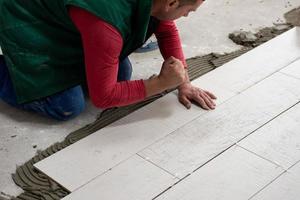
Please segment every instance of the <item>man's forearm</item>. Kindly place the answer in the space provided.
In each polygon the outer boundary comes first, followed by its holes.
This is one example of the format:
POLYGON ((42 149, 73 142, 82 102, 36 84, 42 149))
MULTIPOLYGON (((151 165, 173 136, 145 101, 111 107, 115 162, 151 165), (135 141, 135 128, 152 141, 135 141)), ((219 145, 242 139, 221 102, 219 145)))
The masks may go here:
POLYGON ((156 31, 155 34, 157 38, 161 53, 165 60, 171 56, 173 56, 182 61, 185 67, 186 65, 184 54, 182 48, 181 42, 178 30, 174 21, 161 21, 159 26, 156 31))
POLYGON ((144 83, 146 91, 146 98, 153 96, 157 94, 159 94, 163 92, 167 89, 166 86, 163 85, 160 81, 157 75, 156 77, 148 79, 149 80, 144 80, 144 83))

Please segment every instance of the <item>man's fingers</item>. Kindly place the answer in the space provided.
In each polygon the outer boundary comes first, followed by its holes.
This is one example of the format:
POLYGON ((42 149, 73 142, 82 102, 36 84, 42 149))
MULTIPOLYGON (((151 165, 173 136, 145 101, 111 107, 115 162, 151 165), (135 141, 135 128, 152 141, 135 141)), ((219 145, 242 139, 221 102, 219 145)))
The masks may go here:
POLYGON ((208 91, 204 90, 204 91, 209 97, 213 99, 217 99, 217 97, 212 93, 208 91))
POLYGON ((212 100, 206 93, 202 92, 203 93, 200 92, 199 96, 204 100, 206 104, 210 109, 214 109, 215 108, 215 104, 212 100))
POLYGON ((199 95, 198 95, 194 97, 194 101, 198 103, 203 109, 209 110, 210 109, 207 105, 204 99, 199 95))
POLYGON ((191 101, 194 103, 198 104, 200 107, 206 110, 211 110, 215 109, 216 105, 214 101, 215 98, 216 100, 216 96, 210 92, 201 89, 190 85, 190 87, 182 88, 181 88, 179 97, 179 101, 189 109, 191 106, 191 101))
POLYGON ((187 97, 183 96, 179 98, 179 101, 188 109, 192 108, 191 107, 191 103, 189 99, 187 97))
POLYGON ((206 92, 203 93, 215 108, 216 104, 213 98, 211 98, 206 92))

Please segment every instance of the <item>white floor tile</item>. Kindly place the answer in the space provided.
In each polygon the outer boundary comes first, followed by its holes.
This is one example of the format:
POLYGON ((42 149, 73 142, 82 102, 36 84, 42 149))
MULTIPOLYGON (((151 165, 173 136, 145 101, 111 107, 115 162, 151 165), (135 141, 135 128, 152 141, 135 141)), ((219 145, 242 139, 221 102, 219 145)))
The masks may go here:
POLYGON ((287 169, 293 165, 300 160, 300 136, 299 132, 300 128, 300 103, 294 107, 274 120, 249 136, 240 142, 239 145, 268 159, 274 162, 287 169))
POLYGON ((162 191, 166 189, 173 184, 179 180, 167 173, 151 164, 138 156, 133 156, 133 157, 116 167, 111 171, 102 176, 96 178, 87 184, 72 193, 62 200, 80 200, 85 199, 94 200, 98 199, 109 200, 148 200, 152 199, 156 196, 162 191))
POLYGON ((263 190, 252 198, 250 199, 253 200, 299 200, 300 194, 300 189, 299 191, 300 185, 300 163, 298 163, 298 164, 292 167, 289 171, 285 173, 268 186, 263 190))
POLYGON ((282 173, 281 169, 269 162, 256 156, 241 148, 234 146, 211 162, 204 166, 160 196, 157 200, 219 200, 246 200, 258 191, 264 186, 270 182, 277 176, 282 173))
POLYGON ((260 81, 266 77, 283 68, 300 58, 300 28, 294 28, 287 32, 254 49, 224 65, 221 67, 203 76, 202 79, 212 83, 213 84, 226 88, 235 92, 240 92, 255 84, 260 81))
POLYGON ((284 73, 300 79, 300 59, 298 59, 298 60, 294 62, 290 65, 280 71, 284 73))

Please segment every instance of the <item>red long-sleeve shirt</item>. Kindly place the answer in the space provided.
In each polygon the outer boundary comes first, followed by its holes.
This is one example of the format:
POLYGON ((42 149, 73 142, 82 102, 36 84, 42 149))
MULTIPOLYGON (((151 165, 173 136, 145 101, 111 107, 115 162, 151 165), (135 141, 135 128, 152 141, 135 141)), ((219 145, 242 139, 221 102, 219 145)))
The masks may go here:
MULTIPOLYGON (((90 98, 95 106, 101 108, 107 108, 127 105, 144 100, 146 96, 145 86, 143 80, 138 80, 118 82, 117 79, 120 53, 122 49, 123 43, 122 37, 116 28, 102 20, 86 10, 76 7, 70 7, 69 13, 74 23, 81 35, 84 50, 86 74, 90 98)), ((177 28, 173 21, 162 21, 155 33, 162 54, 165 59, 171 56, 173 56, 181 60, 186 65, 177 28)))

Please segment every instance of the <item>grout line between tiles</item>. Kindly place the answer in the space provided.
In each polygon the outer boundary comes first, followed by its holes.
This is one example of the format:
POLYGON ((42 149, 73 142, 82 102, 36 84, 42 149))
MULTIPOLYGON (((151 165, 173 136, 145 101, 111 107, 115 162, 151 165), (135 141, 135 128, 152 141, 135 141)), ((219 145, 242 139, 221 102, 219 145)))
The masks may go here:
POLYGON ((287 173, 287 171, 285 171, 281 173, 267 184, 259 190, 253 194, 253 195, 248 198, 248 200, 250 200, 254 198, 256 196, 261 192, 267 188, 269 186, 283 175, 287 173))
MULTIPOLYGON (((175 132, 177 131, 188 124, 193 122, 197 120, 198 118, 202 117, 207 114, 209 113, 209 111, 205 111, 207 112, 201 114, 197 116, 193 119, 185 123, 181 126, 172 131, 163 137, 146 146, 136 153, 138 154, 140 153, 154 144, 162 140, 171 135, 175 132)), ((218 105, 219 106, 223 105, 225 103, 235 97, 239 95, 240 94, 235 93, 234 95, 218 105)))
POLYGON ((164 190, 154 197, 151 199, 154 200, 156 199, 166 192, 176 185, 182 181, 180 180, 178 181, 164 190))
POLYGON ((259 193, 267 187, 274 182, 280 177, 285 174, 289 172, 287 171, 292 168, 294 166, 300 163, 300 160, 293 165, 287 170, 283 169, 283 167, 282 167, 274 162, 273 162, 258 155, 236 144, 233 144, 206 162, 192 172, 193 173, 188 174, 184 177, 179 180, 171 186, 166 189, 160 193, 151 200, 154 200, 158 198, 158 197, 165 193, 173 187, 181 182, 190 176, 204 166, 218 157, 222 154, 229 150, 230 149, 235 146, 243 149, 252 154, 254 154, 262 159, 263 159, 270 162, 275 165, 279 167, 284 171, 277 176, 271 181, 258 191, 251 196, 248 200, 250 200, 259 193))
POLYGON ((163 194, 169 190, 173 187, 181 182, 193 174, 201 168, 206 165, 210 162, 212 161, 231 148, 237 145, 235 143, 231 145, 227 148, 219 153, 213 157, 197 168, 190 173, 185 176, 182 178, 177 182, 165 190, 163 191, 151 200, 155 200, 156 199, 163 194))
POLYGON ((204 166, 218 157, 222 154, 224 153, 235 146, 237 146, 236 143, 234 143, 228 147, 213 157, 203 164, 194 170, 193 171, 191 174, 194 173, 204 166))
POLYGON ((280 73, 287 76, 295 79, 300 80, 300 77, 294 76, 285 72, 281 71, 278 72, 280 73))
POLYGON ((156 164, 150 160, 146 158, 145 158, 142 156, 138 154, 134 154, 136 155, 145 161, 151 164, 167 173, 178 180, 179 180, 181 179, 170 172, 156 164))
POLYGON ((115 168, 122 164, 128 160, 135 156, 135 155, 136 154, 132 155, 129 157, 121 161, 112 167, 106 170, 100 174, 91 179, 82 185, 72 191, 69 192, 73 193, 87 185, 100 177, 108 173, 114 169, 115 168))
POLYGON ((258 157, 264 160, 277 166, 278 167, 280 167, 283 171, 287 171, 285 168, 278 163, 276 163, 276 162, 266 158, 256 153, 255 152, 243 147, 243 146, 238 145, 240 144, 236 144, 237 146, 252 154, 253 154, 258 157))
POLYGON ((278 176, 265 186, 254 194, 247 200, 250 200, 254 198, 254 197, 264 190, 274 182, 280 178, 282 176, 288 173, 290 169, 297 165, 298 164, 300 164, 300 160, 299 160, 286 170, 280 174, 278 176))
POLYGON ((188 175, 180 179, 172 185, 167 188, 161 192, 153 198, 151 199, 153 200, 157 199, 159 197, 163 194, 170 190, 170 189, 178 184, 184 180, 189 176, 192 174, 188 174, 188 175))
POLYGON ((300 160, 296 162, 287 169, 287 171, 288 171, 295 166, 299 164, 300 164, 300 160))
MULTIPOLYGON (((249 134, 238 140, 236 143, 237 144, 239 143, 251 135, 255 132, 262 128, 264 126, 276 119, 281 115, 285 113, 291 109, 299 104, 300 104, 300 101, 298 101, 298 102, 294 104, 277 115, 275 116, 271 119, 265 123, 249 133, 249 134)), ((238 138, 232 137, 233 139, 237 139, 238 138)))

